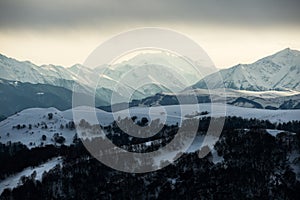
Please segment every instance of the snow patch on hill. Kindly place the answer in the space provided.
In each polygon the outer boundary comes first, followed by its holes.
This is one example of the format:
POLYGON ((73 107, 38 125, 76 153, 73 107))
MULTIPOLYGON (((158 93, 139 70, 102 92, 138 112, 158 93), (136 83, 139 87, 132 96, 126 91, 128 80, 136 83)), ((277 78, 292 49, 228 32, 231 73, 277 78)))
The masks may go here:
POLYGON ((57 165, 61 165, 62 163, 62 158, 58 157, 59 158, 54 158, 36 167, 31 167, 27 168, 22 171, 11 176, 2 181, 0 181, 0 195, 4 190, 6 188, 15 188, 21 184, 22 184, 20 180, 23 176, 27 177, 32 175, 34 172, 35 171, 36 173, 35 180, 39 180, 40 181, 42 180, 42 176, 44 172, 47 172, 53 168, 57 165))

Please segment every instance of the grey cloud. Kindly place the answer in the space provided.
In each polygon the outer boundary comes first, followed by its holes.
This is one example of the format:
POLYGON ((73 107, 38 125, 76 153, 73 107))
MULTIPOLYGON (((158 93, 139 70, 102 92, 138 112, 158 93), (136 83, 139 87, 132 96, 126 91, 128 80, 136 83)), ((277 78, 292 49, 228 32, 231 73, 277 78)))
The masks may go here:
POLYGON ((68 1, 56 0, 0 0, 0 29, 8 28, 13 29, 23 28, 28 29, 58 27, 70 28, 75 26, 79 26, 119 24, 124 24, 134 22, 139 22, 147 24, 148 22, 155 23, 181 22, 198 25, 196 24, 210 23, 222 25, 264 26, 289 25, 299 26, 300 12, 300 4, 298 0, 210 0, 156 0, 149 1, 139 0, 72 0, 68 1))

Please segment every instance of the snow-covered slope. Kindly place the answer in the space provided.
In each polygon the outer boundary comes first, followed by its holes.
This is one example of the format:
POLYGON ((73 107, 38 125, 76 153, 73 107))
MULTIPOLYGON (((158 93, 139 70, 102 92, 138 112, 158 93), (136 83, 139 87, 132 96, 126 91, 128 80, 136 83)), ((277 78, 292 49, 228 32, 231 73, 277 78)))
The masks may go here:
POLYGON ((30 148, 38 146, 42 146, 48 144, 54 144, 54 134, 57 133, 65 138, 65 144, 70 144, 73 142, 73 138, 75 134, 75 130, 71 130, 65 126, 71 121, 71 118, 67 118, 62 115, 63 112, 60 111, 55 108, 31 108, 25 110, 10 117, 0 123, 0 128, 1 136, 0 142, 5 143, 9 141, 14 142, 20 142, 26 145, 30 148), (53 113, 53 118, 49 119, 48 113, 53 113), (47 136, 43 139, 43 135, 47 136))
POLYGON ((223 79, 223 83, 216 81, 218 74, 214 73, 206 77, 193 86, 193 88, 206 88, 208 84, 209 88, 220 88, 224 86, 228 88, 236 89, 241 90, 264 91, 269 90, 295 90, 300 91, 300 83, 299 79, 300 71, 300 51, 294 50, 287 48, 273 55, 264 58, 259 60, 252 64, 240 64, 230 68, 221 70, 220 69, 220 73, 223 79))
POLYGON ((54 168, 57 165, 61 165, 62 163, 62 158, 58 157, 59 158, 55 158, 51 159, 45 163, 42 164, 36 167, 29 167, 20 172, 8 177, 4 180, 0 181, 0 195, 6 187, 7 188, 13 189, 22 184, 20 179, 24 176, 27 177, 31 176, 35 171, 36 173, 35 180, 39 180, 40 181, 42 180, 42 176, 44 172, 47 172, 54 168))
MULTIPOLYGON (((3 143, 20 141, 30 148, 37 146, 48 144, 55 144, 54 135, 63 136, 65 139, 65 144, 67 145, 72 143, 76 130, 71 128, 69 124, 73 119, 73 114, 72 110, 60 111, 54 108, 47 108, 43 109, 39 108, 33 108, 31 109, 27 109, 0 122, 0 142, 3 143), (49 119, 48 113, 53 113, 53 118, 49 119), (43 140, 43 135, 47 136, 43 140)), ((239 116, 245 118, 255 118, 265 120, 269 120, 272 122, 285 122, 293 120, 299 120, 300 110, 268 110, 248 108, 244 108, 230 105, 220 104, 213 104, 214 108, 216 112, 212 113, 212 104, 206 103, 208 104, 188 105, 178 105, 159 107, 133 107, 128 110, 123 110, 113 114, 116 116, 121 116, 122 118, 136 116, 140 119, 146 117, 153 120, 158 118, 163 124, 164 120, 168 124, 172 124, 181 123, 182 120, 191 116, 197 117, 210 116, 217 117, 224 116, 224 109, 227 116, 239 116), (195 115, 196 111, 209 111, 207 115, 195 115)), ((112 113, 97 109, 96 110, 96 115, 101 125, 106 126, 110 124, 114 121, 114 117, 112 113)), ((88 117, 90 113, 94 110, 93 108, 79 107, 75 109, 83 109, 82 118, 90 122, 90 124, 96 124, 99 122, 91 122, 88 117)))

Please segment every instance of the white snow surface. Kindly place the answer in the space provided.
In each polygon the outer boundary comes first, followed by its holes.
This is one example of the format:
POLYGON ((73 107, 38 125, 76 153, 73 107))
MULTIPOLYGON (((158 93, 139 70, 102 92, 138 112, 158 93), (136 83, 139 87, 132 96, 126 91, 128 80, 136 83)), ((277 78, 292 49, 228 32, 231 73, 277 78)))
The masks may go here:
POLYGON ((267 132, 271 135, 276 137, 276 135, 282 132, 286 132, 282 130, 272 129, 266 129, 267 132))

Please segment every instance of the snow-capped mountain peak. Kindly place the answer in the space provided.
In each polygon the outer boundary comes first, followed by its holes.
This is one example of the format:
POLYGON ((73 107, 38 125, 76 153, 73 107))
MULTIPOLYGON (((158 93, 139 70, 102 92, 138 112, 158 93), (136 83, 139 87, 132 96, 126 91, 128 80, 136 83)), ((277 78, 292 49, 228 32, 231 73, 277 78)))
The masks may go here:
POLYGON ((220 70, 220 73, 223 78, 223 82, 217 81, 216 82, 218 74, 214 73, 206 77, 193 86, 193 88, 206 88, 208 84, 210 88, 219 88, 223 87, 241 90, 263 91, 272 90, 293 90, 300 91, 299 74, 300 76, 300 51, 294 50, 288 48, 267 57, 261 59, 251 64, 240 64, 227 69, 220 70))
POLYGON ((289 48, 287 48, 283 50, 276 53, 272 55, 262 59, 256 62, 263 61, 267 61, 272 62, 283 67, 288 67, 292 66, 299 65, 300 61, 300 51, 296 50, 293 50, 289 48))

